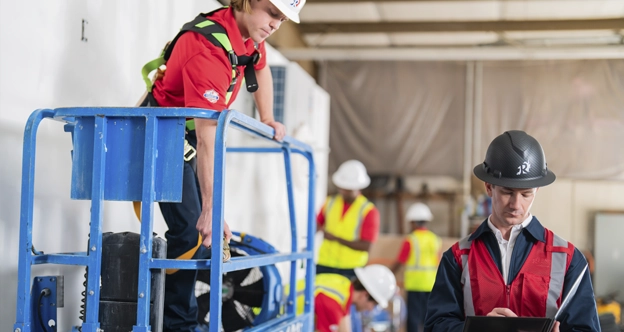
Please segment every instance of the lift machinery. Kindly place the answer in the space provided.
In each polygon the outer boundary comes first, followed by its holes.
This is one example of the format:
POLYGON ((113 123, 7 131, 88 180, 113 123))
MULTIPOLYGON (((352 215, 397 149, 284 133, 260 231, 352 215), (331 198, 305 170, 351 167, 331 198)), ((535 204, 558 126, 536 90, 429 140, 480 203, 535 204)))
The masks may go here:
POLYGON ((186 269, 209 270, 210 292, 209 331, 222 331, 223 275, 237 271, 261 267, 268 271, 266 267, 282 262, 290 262, 290 273, 287 284, 296 285, 297 261, 303 261, 306 271, 303 312, 297 315, 296 292, 293 287, 280 302, 284 305, 269 316, 254 322, 247 331, 313 331, 313 250, 315 230, 314 209, 315 168, 311 147, 288 136, 281 142, 274 141, 272 128, 238 112, 229 110, 218 112, 202 109, 149 108, 66 108, 37 110, 31 114, 25 128, 23 154, 16 323, 13 327, 13 332, 56 331, 56 308, 63 306, 63 276, 31 276, 31 266, 39 264, 56 264, 85 266, 84 312, 82 325, 73 327, 71 331, 94 332, 106 331, 99 321, 103 303, 109 300, 102 297, 104 285, 101 281, 103 250, 115 250, 120 238, 102 233, 103 200, 141 201, 141 231, 134 240, 137 260, 135 305, 137 315, 131 332, 158 331, 159 284, 163 281, 156 276, 164 269, 186 269), (221 259, 223 248, 223 233, 225 158, 226 151, 236 153, 278 153, 283 154, 287 189, 291 243, 291 252, 285 253, 257 251, 252 254, 238 256, 225 263, 221 259), (163 258, 163 246, 153 236, 153 203, 164 201, 175 202, 181 199, 185 122, 187 118, 206 118, 217 122, 215 153, 213 211, 213 233, 211 255, 220 259, 172 260, 163 258), (37 129, 44 118, 65 122, 65 130, 73 135, 71 198, 91 200, 90 230, 87 251, 68 253, 45 253, 37 251, 32 243, 36 142, 37 129), (305 250, 299 250, 291 162, 291 154, 299 154, 308 160, 307 235, 305 250), (254 147, 226 148, 226 134, 229 127, 275 142, 276 147, 254 147))

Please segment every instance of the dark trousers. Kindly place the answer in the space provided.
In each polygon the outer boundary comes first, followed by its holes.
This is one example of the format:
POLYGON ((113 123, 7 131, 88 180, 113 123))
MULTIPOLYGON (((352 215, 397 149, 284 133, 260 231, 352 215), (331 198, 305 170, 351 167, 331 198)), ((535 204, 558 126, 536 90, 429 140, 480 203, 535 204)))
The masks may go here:
POLYGON ((422 332, 424 329, 424 325, 427 308, 427 302, 430 292, 419 292, 407 291, 407 332, 422 332))
MULTIPOLYGON (((167 240, 167 258, 173 260, 197 246, 199 233, 196 229, 196 224, 201 212, 201 194, 197 177, 193 165, 194 159, 184 163, 183 178, 182 201, 178 203, 160 203, 160 208, 168 228, 165 236, 167 240)), ((163 331, 193 332, 198 323, 198 312, 196 299, 194 293, 197 270, 179 270, 175 273, 166 275, 165 282, 165 295, 163 319, 163 331)), ((196 137, 194 131, 190 131, 185 137, 192 146, 196 147, 196 137)), ((206 252, 200 247, 192 258, 199 258, 206 252)))
POLYGON ((316 274, 324 274, 328 273, 333 274, 339 274, 344 276, 348 278, 348 279, 352 279, 356 276, 354 270, 355 269, 342 269, 324 266, 322 265, 317 265, 316 268, 316 274))

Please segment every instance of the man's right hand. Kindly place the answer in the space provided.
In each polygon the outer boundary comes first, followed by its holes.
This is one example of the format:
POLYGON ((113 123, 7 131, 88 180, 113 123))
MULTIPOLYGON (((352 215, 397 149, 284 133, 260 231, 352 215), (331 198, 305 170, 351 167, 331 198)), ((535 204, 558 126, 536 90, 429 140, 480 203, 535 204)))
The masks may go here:
MULTIPOLYGON (((211 209, 204 209, 201 214, 197 222, 196 227, 203 239, 202 244, 205 248, 210 248, 212 243, 212 213, 211 209)), ((224 221, 224 236, 229 244, 232 237, 232 233, 226 221, 224 221)))
POLYGON ((507 308, 494 308, 491 312, 487 314, 487 316, 498 317, 517 317, 517 316, 514 312, 507 308))
MULTIPOLYGON (((517 316, 514 312, 507 308, 494 308, 491 312, 487 314, 487 316, 500 317, 517 317, 517 316)), ((560 322, 556 321, 552 328, 551 332, 559 332, 560 330, 560 322)))

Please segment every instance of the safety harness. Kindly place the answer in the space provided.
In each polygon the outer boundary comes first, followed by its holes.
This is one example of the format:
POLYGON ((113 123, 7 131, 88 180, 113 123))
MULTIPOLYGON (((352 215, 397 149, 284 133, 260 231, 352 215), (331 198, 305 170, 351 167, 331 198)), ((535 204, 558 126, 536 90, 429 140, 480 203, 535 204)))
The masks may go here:
MULTIPOLYGON (((238 77, 237 72, 237 67, 244 67, 244 74, 247 92, 256 92, 258 88, 254 65, 261 59, 261 54, 258 50, 258 43, 254 44, 256 51, 251 55, 237 55, 234 51, 225 28, 218 23, 206 18, 218 10, 223 10, 229 8, 226 6, 211 12, 199 14, 195 19, 190 22, 186 23, 172 41, 166 44, 160 56, 144 65, 142 69, 142 74, 147 90, 147 95, 139 105, 143 107, 148 106, 159 106, 152 94, 153 85, 156 79, 153 80, 148 77, 154 70, 160 70, 156 77, 164 72, 159 68, 166 63, 170 57, 177 41, 182 35, 188 31, 193 31, 198 33, 203 36, 214 45, 223 49, 226 53, 232 69, 232 79, 226 95, 226 104, 228 103, 236 85, 238 77)), ((184 154, 185 161, 190 161, 196 154, 195 150, 185 139, 184 154)), ((186 121, 187 130, 195 130, 195 122, 192 118, 186 121)))
MULTIPOLYGON (((235 54, 227 34, 225 28, 218 23, 210 20, 205 16, 209 15, 214 12, 200 14, 192 21, 185 24, 173 40, 165 46, 161 56, 145 64, 142 69, 142 73, 148 92, 152 92, 153 84, 152 80, 148 77, 150 73, 166 63, 170 57, 176 43, 181 36, 188 31, 193 31, 199 33, 215 46, 223 48, 227 54, 232 70, 232 79, 226 95, 226 103, 229 102, 230 98, 238 79, 236 71, 237 67, 244 67, 244 75, 247 91, 252 92, 257 91, 258 87, 254 66, 259 60, 261 56, 257 49, 258 43, 255 44, 256 52, 249 56, 235 54)), ((194 130, 194 123, 192 128, 187 129, 194 130)))

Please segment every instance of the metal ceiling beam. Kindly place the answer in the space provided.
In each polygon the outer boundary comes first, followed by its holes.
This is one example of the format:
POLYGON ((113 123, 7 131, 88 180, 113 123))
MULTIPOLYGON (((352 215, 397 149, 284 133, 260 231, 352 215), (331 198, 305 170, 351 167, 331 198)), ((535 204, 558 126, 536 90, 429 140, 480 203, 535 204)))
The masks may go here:
POLYGON ((343 60, 354 61, 477 61, 504 60, 560 60, 583 59, 624 59, 624 46, 598 46, 594 47, 482 47, 423 48, 362 48, 358 49, 348 48, 315 49, 309 48, 289 49, 280 48, 279 51, 290 60, 320 60, 339 61, 343 60))
POLYGON ((355 23, 349 22, 309 23, 301 22, 300 27, 302 33, 384 33, 407 32, 444 32, 489 31, 501 32, 502 31, 532 31, 555 30, 617 30, 624 29, 624 18, 615 18, 613 19, 556 20, 506 21, 468 21, 446 22, 361 22, 355 23))

